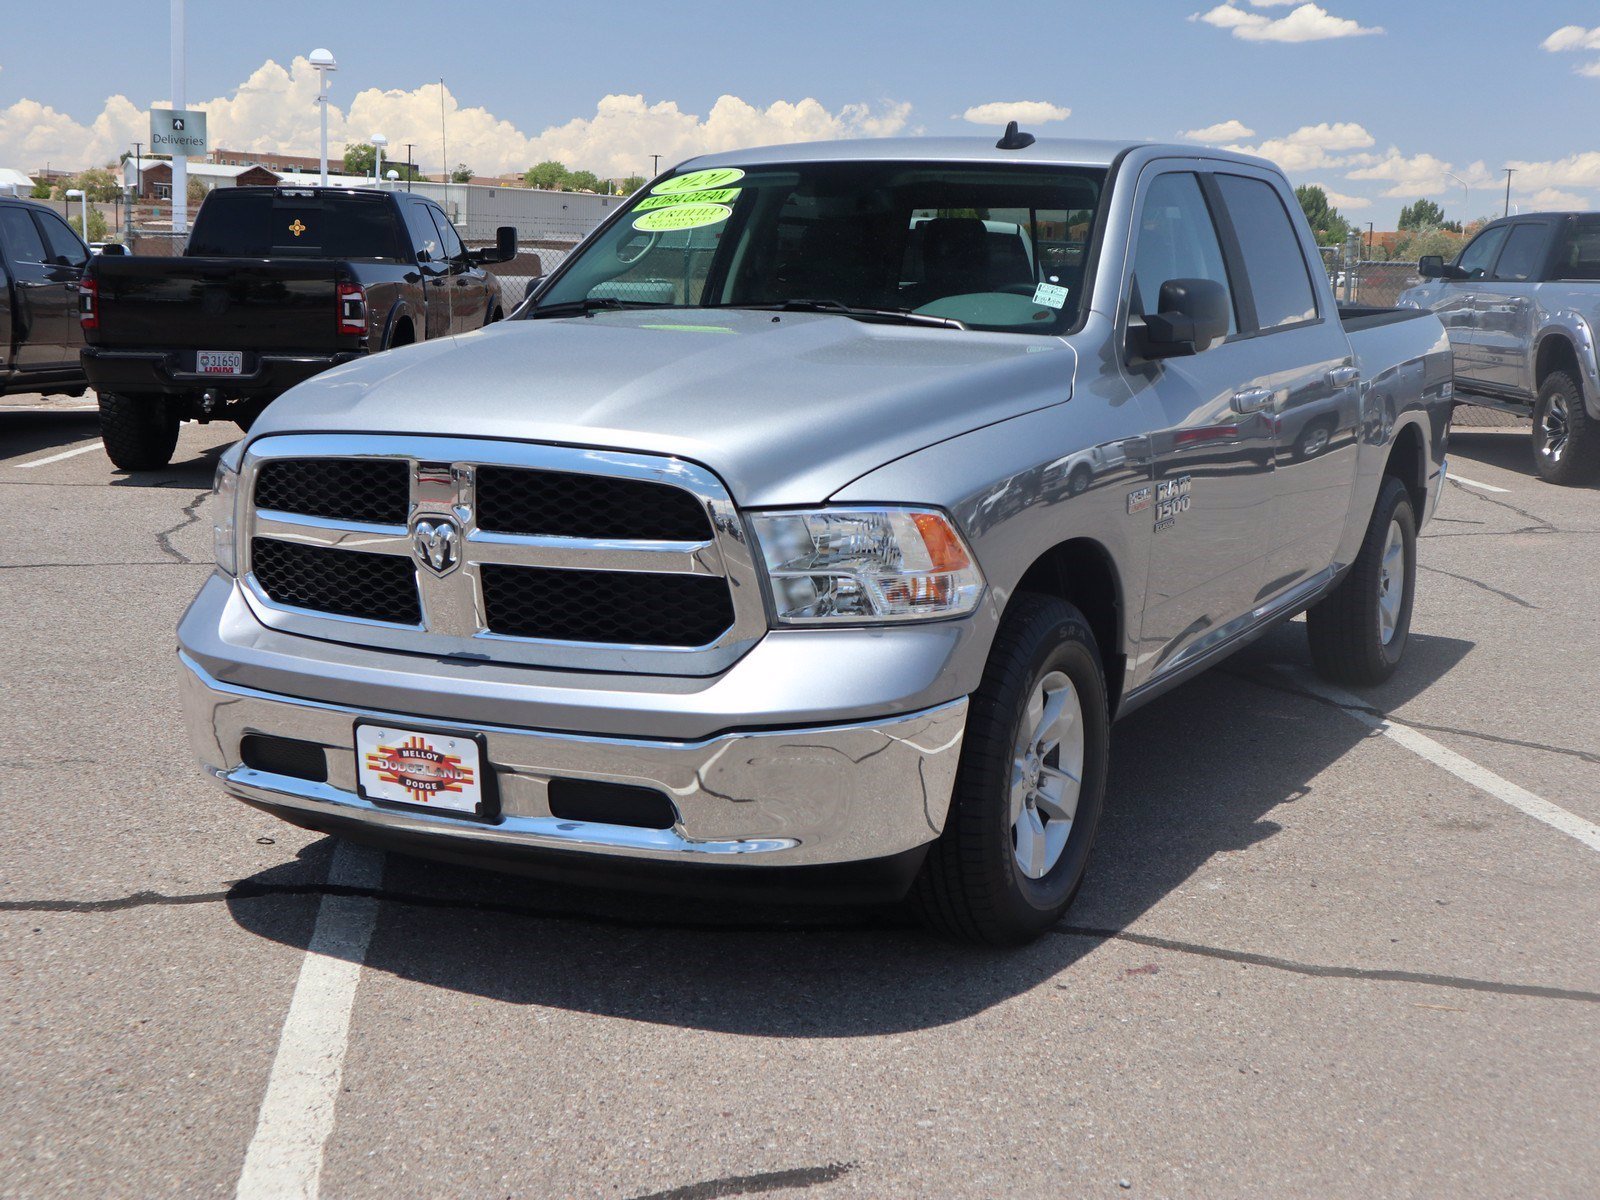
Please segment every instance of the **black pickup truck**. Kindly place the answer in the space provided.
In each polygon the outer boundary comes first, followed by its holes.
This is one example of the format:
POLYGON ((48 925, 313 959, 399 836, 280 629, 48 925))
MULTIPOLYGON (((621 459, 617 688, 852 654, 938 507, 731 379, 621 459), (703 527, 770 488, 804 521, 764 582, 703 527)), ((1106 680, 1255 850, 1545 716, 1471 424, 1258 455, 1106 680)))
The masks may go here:
POLYGON ((184 256, 95 258, 79 292, 84 371, 99 395, 102 435, 108 456, 122 470, 155 470, 171 460, 180 421, 230 418, 246 429, 267 404, 295 384, 336 365, 388 348, 474 330, 503 317, 500 283, 483 264, 510 260, 516 253, 516 229, 501 227, 494 248, 469 251, 440 206, 419 195, 384 190, 265 187, 216 190, 203 202, 184 256))
POLYGON ((91 256, 88 248, 67 223, 47 207, 20 199, 0 198, 0 395, 22 392, 83 394, 87 383, 78 357, 83 341, 76 317, 81 279, 91 256))

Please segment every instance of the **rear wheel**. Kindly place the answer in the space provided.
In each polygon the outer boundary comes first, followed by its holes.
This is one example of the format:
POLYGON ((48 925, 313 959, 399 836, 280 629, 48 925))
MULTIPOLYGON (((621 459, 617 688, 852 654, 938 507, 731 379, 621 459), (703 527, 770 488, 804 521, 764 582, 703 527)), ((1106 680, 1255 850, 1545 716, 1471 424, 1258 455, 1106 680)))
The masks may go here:
POLYGON ((1060 599, 1022 593, 1014 599, 1002 623, 979 690, 972 697, 960 768, 944 831, 930 851, 917 884, 917 900, 928 924, 953 937, 994 944, 1022 944, 1057 923, 1080 887, 1102 809, 1109 734, 1105 684, 1093 636, 1080 612, 1060 599))
POLYGON ((127 471, 159 470, 170 462, 177 443, 180 421, 172 405, 162 397, 141 398, 102 393, 98 396, 102 438, 107 455, 118 468, 127 471))
POLYGON ((1372 685, 1388 680, 1400 663, 1408 638, 1415 583, 1416 521, 1409 492, 1398 478, 1385 476, 1369 526, 1356 560, 1336 590, 1306 613, 1312 659, 1319 673, 1333 682, 1355 685, 1372 685))
POLYGON ((1600 478, 1600 427, 1587 413, 1581 391, 1572 376, 1561 370, 1547 375, 1534 406, 1532 439, 1536 472, 1545 481, 1559 485, 1581 484, 1600 478))

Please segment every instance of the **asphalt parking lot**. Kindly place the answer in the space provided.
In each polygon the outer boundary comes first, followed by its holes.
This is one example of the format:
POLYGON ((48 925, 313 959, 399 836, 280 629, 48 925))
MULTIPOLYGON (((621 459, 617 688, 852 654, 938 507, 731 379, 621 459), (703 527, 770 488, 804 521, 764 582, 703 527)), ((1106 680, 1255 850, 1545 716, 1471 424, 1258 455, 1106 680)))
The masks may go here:
POLYGON ((1 1195, 211 1196, 306 1173, 325 1196, 1027 1196, 1594 1196, 1600 1189, 1600 607, 1600 491, 1554 489, 1535 480, 1521 429, 1457 430, 1450 449, 1454 481, 1424 538, 1410 654, 1390 684, 1355 698, 1317 684, 1298 622, 1117 727, 1108 811, 1080 901, 1054 934, 1023 952, 985 952, 939 942, 890 915, 741 909, 590 894, 368 852, 351 853, 225 798, 194 768, 176 707, 173 625, 210 568, 207 489, 233 425, 185 426, 172 468, 133 478, 109 466, 87 401, 0 402, 0 797, 1 1195), (308 1079, 327 1082, 333 1111, 296 1103, 308 1079))

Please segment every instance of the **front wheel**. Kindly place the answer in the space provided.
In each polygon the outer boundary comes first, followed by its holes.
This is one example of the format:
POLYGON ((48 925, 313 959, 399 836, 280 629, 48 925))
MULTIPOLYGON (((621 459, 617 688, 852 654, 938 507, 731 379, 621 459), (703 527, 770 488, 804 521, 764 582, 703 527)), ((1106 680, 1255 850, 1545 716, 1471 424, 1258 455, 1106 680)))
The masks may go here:
POLYGON ((1363 543, 1352 566, 1336 589, 1307 612, 1307 626, 1313 663, 1324 679, 1349 685, 1375 685, 1390 678, 1400 663, 1408 639, 1416 577, 1416 520, 1409 492, 1397 477, 1385 476, 1363 543))
POLYGON ((1534 407, 1532 436, 1535 468, 1541 479, 1556 485, 1582 484, 1600 477, 1600 427, 1587 413, 1581 391, 1573 378, 1565 371, 1555 371, 1548 376, 1541 387, 1534 407))
POLYGON ((1103 804, 1109 733, 1105 684, 1095 639, 1081 613, 1060 599, 1024 593, 1014 598, 1003 620, 980 687, 972 697, 961 762, 945 829, 930 851, 916 886, 917 900, 927 923, 962 940, 994 944, 1027 943, 1055 924, 1070 905, 1082 881, 1103 804))
POLYGON ((99 408, 103 444, 107 455, 116 467, 125 471, 159 470, 170 462, 177 443, 180 421, 172 404, 162 397, 142 398, 100 393, 99 408))

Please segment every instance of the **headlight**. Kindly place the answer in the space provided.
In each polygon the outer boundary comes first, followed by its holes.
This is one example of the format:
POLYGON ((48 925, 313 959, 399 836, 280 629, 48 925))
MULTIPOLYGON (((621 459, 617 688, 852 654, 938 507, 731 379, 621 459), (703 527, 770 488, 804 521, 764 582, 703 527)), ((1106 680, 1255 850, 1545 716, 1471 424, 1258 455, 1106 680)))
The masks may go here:
POLYGON ((748 514, 769 576, 777 623, 791 625, 901 621, 957 616, 974 610, 982 596, 984 580, 961 536, 945 513, 926 509, 837 509, 748 514))
POLYGON ((229 575, 236 574, 236 553, 235 544, 236 510, 239 476, 239 465, 242 458, 242 443, 238 443, 225 452, 218 464, 211 498, 214 556, 217 567, 229 575))

